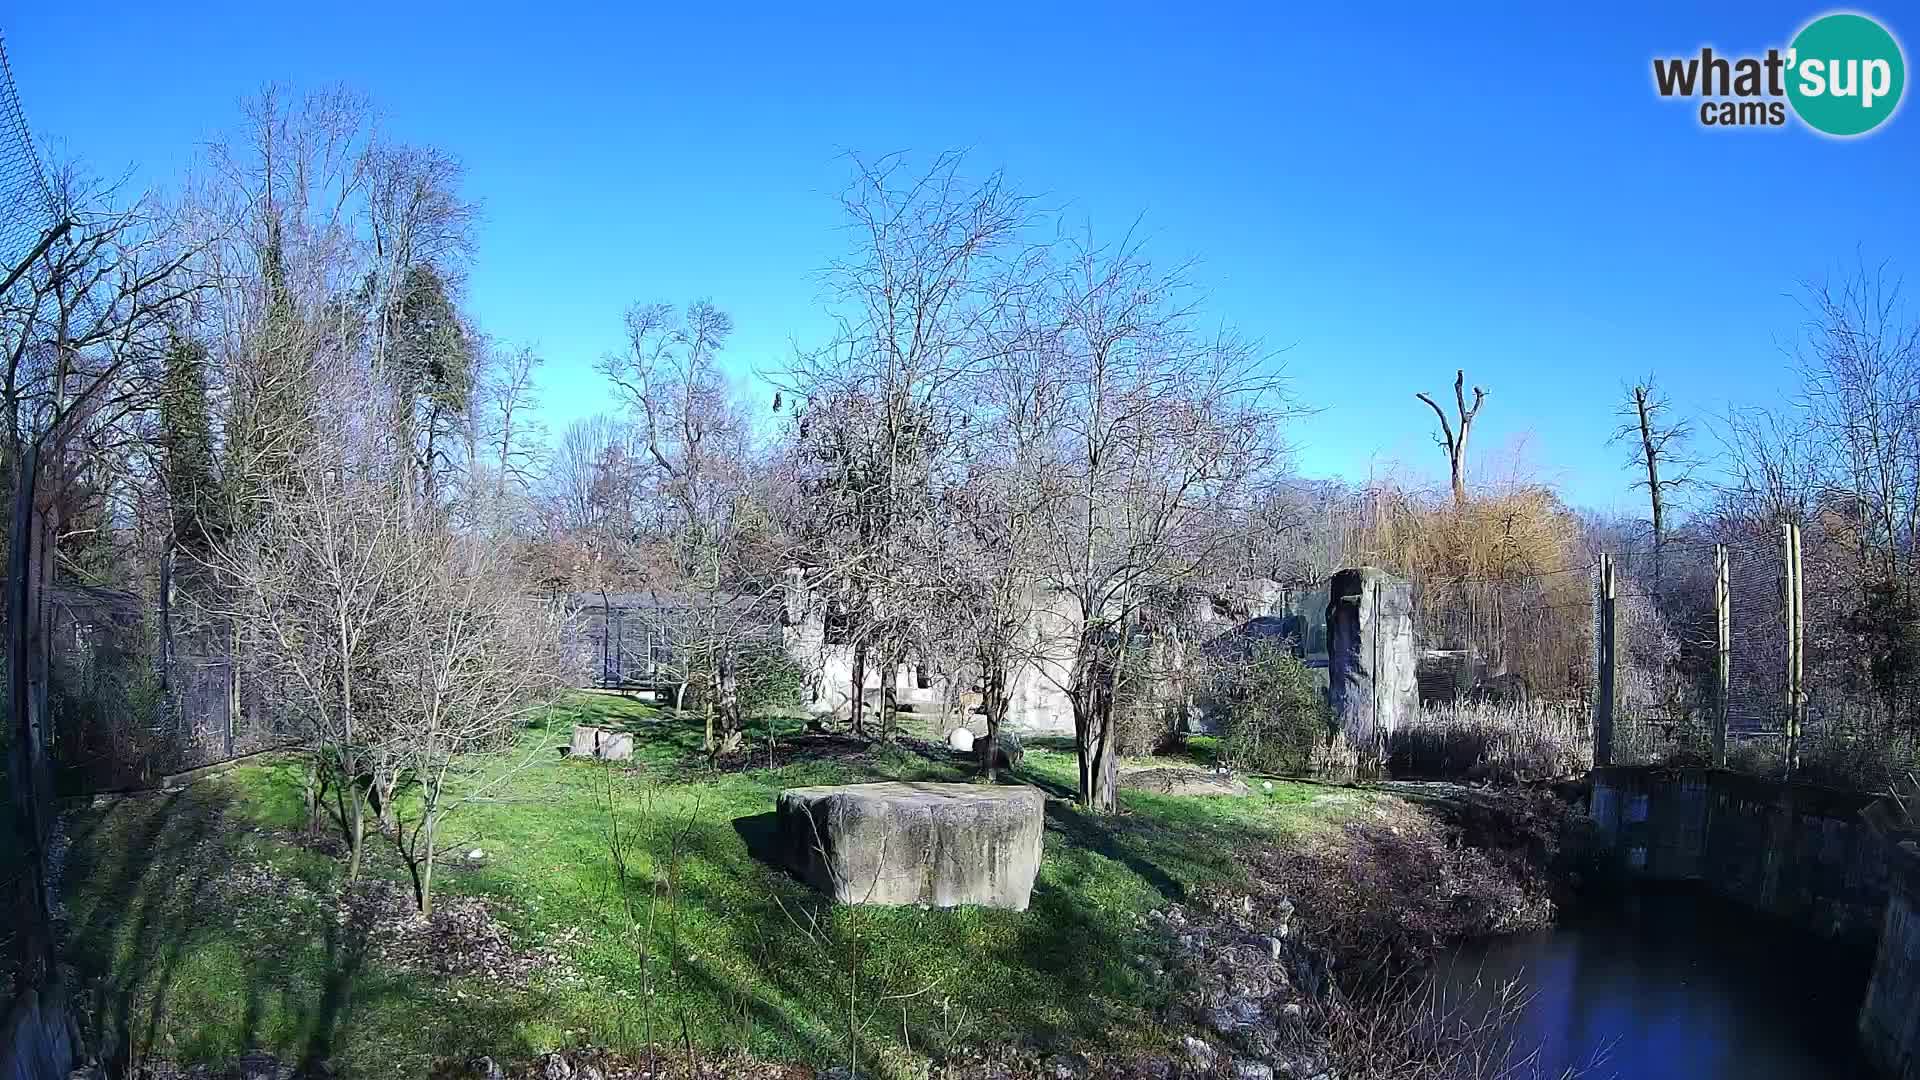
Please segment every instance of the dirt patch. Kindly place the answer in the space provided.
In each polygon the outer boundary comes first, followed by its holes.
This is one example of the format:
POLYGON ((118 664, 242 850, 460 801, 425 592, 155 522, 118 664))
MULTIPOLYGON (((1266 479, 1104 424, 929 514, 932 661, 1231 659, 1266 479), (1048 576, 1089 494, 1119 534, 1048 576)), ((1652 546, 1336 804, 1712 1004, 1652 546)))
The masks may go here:
POLYGON ((577 977, 562 949, 578 935, 578 930, 564 931, 549 944, 538 948, 519 948, 485 901, 474 897, 447 897, 437 900, 431 916, 420 916, 408 891, 391 882, 364 880, 346 889, 336 907, 339 924, 363 936, 368 955, 391 967, 447 978, 472 977, 520 988, 537 972, 561 979, 577 977))
POLYGON ((898 735, 891 743, 839 733, 807 732, 776 741, 770 754, 766 745, 749 743, 736 752, 718 758, 714 764, 721 772, 737 772, 819 761, 877 768, 887 764, 881 757, 889 748, 907 752, 940 764, 964 763, 973 759, 970 755, 959 755, 944 744, 906 735, 898 735))
POLYGON ((1180 795, 1244 796, 1251 793, 1245 782, 1235 777, 1218 774, 1195 768, 1154 767, 1121 772, 1118 781, 1119 788, 1159 794, 1180 795))

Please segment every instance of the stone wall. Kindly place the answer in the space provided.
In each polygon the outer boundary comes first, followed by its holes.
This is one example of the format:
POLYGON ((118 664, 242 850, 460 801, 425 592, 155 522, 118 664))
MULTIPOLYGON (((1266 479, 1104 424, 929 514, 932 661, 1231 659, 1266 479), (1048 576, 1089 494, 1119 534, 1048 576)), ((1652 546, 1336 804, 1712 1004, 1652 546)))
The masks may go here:
MULTIPOLYGON (((1078 636, 1076 622, 1068 615, 1064 596, 1051 604, 1037 604, 1032 640, 1039 643, 1044 638, 1064 643, 1059 650, 1036 649, 1043 655, 1018 675, 1009 689, 1008 729, 1024 734, 1071 735, 1074 729, 1070 700, 1060 687, 1067 682, 1071 667, 1071 642, 1078 636), (1063 653, 1058 657, 1046 655, 1049 651, 1063 653)), ((852 693, 853 647, 826 640, 824 605, 816 598, 794 599, 797 584, 789 586, 782 641, 787 652, 808 674, 802 704, 815 715, 848 716, 852 693)), ((888 674, 880 658, 870 650, 863 690, 869 710, 878 710, 889 674, 897 680, 898 700, 916 713, 938 713, 960 695, 952 694, 945 678, 929 670, 928 686, 919 686, 919 668, 910 662, 888 674)), ((959 718, 959 726, 969 726, 967 718, 959 718)))
POLYGON ((1888 842, 1886 848, 1890 865, 1889 898, 1882 924, 1873 973, 1859 1019, 1860 1040, 1868 1057, 1883 1074, 1896 1080, 1920 1080, 1920 852, 1909 842, 1905 847, 1888 842))
POLYGON ((1632 875, 1649 879, 1698 881, 1735 902, 1790 921, 1823 936, 1876 946, 1873 974, 1858 1019, 1859 1042, 1876 1069, 1892 1080, 1920 1080, 1920 846, 1890 829, 1888 806, 1876 797, 1713 770, 1617 767, 1594 770, 1590 810, 1602 837, 1632 875))
MULTIPOLYGON (((1008 728, 1021 734, 1072 735, 1074 728, 1071 702, 1062 688, 1070 681, 1073 653, 1081 625, 1072 598, 1056 593, 1034 598, 1025 651, 1034 658, 1009 686, 1008 728)), ((1195 650, 1216 637, 1230 634, 1258 620, 1301 613, 1308 655, 1325 648, 1324 620, 1327 590, 1293 591, 1265 578, 1217 583, 1193 598, 1190 608, 1179 613, 1186 637, 1177 644, 1181 657, 1158 656, 1156 662, 1170 671, 1193 659, 1195 650)), ((781 614, 783 647, 808 675, 802 701, 814 715, 847 716, 852 695, 853 647, 828 640, 823 598, 811 592, 801 571, 788 571, 781 614)), ((917 713, 938 713, 957 697, 938 672, 929 672, 928 686, 918 686, 919 669, 910 662, 891 673, 883 672, 880 657, 870 651, 863 693, 870 709, 878 708, 889 674, 897 680, 899 700, 917 713)), ((1215 718, 1200 701, 1187 713, 1194 730, 1212 731, 1215 718)), ((972 723, 969 717, 948 718, 962 727, 972 723)))
POLYGON ((1593 770, 1590 812, 1604 841, 1631 875, 1653 880, 1698 881, 1737 903, 1789 920, 1819 935, 1868 944, 1878 933, 1889 893, 1890 874, 1884 841, 1862 816, 1875 797, 1800 784, 1791 784, 1717 770, 1615 767, 1593 770))

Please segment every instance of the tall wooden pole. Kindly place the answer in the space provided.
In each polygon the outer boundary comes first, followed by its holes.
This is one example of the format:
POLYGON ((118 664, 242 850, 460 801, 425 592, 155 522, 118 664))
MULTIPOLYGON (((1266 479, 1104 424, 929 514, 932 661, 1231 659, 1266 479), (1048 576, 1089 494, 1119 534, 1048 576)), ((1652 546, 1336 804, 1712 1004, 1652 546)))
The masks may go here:
POLYGON ((1716 587, 1715 592, 1717 635, 1716 690, 1713 743, 1713 765, 1724 768, 1726 764, 1726 749, 1729 721, 1731 638, 1729 558, 1727 546, 1719 543, 1715 549, 1716 587))
POLYGON ((1600 638, 1596 652, 1598 657, 1598 688, 1594 721, 1594 763, 1597 768, 1612 765, 1615 707, 1617 625, 1615 607, 1615 580, 1613 556, 1603 553, 1600 558, 1601 587, 1600 620, 1600 638))

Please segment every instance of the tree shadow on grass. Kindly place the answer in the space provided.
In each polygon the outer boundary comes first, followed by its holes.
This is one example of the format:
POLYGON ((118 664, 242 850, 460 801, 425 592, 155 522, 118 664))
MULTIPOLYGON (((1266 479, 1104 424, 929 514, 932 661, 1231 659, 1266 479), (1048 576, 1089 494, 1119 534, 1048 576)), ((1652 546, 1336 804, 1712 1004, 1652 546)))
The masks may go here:
POLYGON ((1123 827, 1117 819, 1103 819, 1092 817, 1070 803, 1050 799, 1046 805, 1046 830, 1059 837, 1070 846, 1092 852, 1122 865, 1146 882, 1168 901, 1179 902, 1186 898, 1186 887, 1148 858, 1119 830, 1123 827))
POLYGON ((211 783, 164 795, 130 799, 71 818, 74 839, 61 892, 72 919, 63 952, 85 988, 87 1036, 115 1074, 152 1056, 184 1063, 227 1061, 246 1051, 263 1049, 308 1067, 369 1042, 374 1029, 408 1023, 407 1031, 380 1030, 379 1043, 414 1048, 435 1044, 463 1052, 530 1052, 517 1033, 526 1012, 512 998, 446 1011, 442 988, 371 963, 366 926, 335 917, 331 874, 301 876, 261 861, 265 851, 300 860, 315 858, 288 848, 254 849, 246 841, 262 830, 238 808, 233 790, 211 783))

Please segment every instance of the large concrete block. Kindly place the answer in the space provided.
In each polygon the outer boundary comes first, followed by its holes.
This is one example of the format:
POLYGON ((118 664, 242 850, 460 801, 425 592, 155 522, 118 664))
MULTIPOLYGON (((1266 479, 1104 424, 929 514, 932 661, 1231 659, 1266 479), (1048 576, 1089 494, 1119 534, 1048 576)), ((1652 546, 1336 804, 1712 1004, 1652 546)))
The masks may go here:
POLYGON ((945 783, 885 782, 789 789, 779 794, 778 813, 783 858, 808 882, 842 902, 891 905, 924 904, 941 907, 977 905, 1023 910, 1027 908, 1041 857, 1045 798, 1036 788, 945 783))
POLYGON ((573 731, 570 749, 570 756, 615 761, 631 760, 633 751, 633 736, 629 733, 587 725, 576 725, 573 731))
POLYGON ((1332 579, 1327 607, 1329 694, 1334 726, 1352 748, 1361 773, 1374 774, 1383 771, 1388 737, 1412 718, 1419 708, 1411 585, 1376 567, 1340 570, 1332 579))

